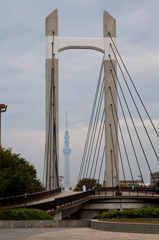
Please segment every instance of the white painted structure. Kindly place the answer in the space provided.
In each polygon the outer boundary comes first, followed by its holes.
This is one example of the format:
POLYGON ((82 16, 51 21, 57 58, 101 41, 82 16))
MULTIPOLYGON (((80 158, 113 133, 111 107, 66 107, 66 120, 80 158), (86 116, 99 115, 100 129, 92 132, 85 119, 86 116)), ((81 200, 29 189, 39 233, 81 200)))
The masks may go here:
MULTIPOLYGON (((70 49, 90 49, 98 51, 104 53, 105 59, 103 60, 109 60, 109 57, 107 56, 111 55, 113 61, 115 58, 111 48, 110 45, 112 42, 110 38, 111 37, 99 38, 67 38, 55 36, 54 39, 54 49, 55 59, 58 59, 58 52, 59 52, 70 49)), ((46 36, 45 40, 46 52, 45 50, 46 55, 46 59, 51 59, 52 57, 52 48, 53 36, 46 36)), ((113 40, 116 44, 116 38, 113 38, 113 40)), ((114 46, 112 46, 114 51, 115 53, 116 51, 114 47, 114 46)))

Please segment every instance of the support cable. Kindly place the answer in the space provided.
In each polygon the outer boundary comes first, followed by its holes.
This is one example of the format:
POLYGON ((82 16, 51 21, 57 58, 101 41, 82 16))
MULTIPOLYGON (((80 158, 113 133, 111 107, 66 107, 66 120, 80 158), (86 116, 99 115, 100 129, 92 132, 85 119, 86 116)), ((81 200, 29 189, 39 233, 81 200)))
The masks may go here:
MULTIPOLYGON (((96 164, 94 170, 93 180, 95 178, 95 174, 96 170, 99 157, 100 148, 101 146, 101 142, 103 137, 103 133, 105 125, 105 120, 103 124, 103 129, 102 130, 100 142, 98 150, 98 152, 96 160, 96 164)), ((99 178, 98 179, 99 181, 99 178)))
MULTIPOLYGON (((52 118, 52 88, 54 87, 52 85, 54 84, 52 83, 52 75, 53 75, 53 42, 52 42, 52 70, 51 70, 51 86, 50 86, 50 107, 49 106, 48 141, 47 141, 46 152, 45 152, 45 158, 46 158, 46 189, 48 189, 48 188, 51 189, 51 184, 50 184, 51 178, 49 180, 47 180, 48 179, 48 164, 49 164, 49 162, 50 162, 50 170, 51 170, 51 162, 50 161, 51 161, 51 139, 52 139, 51 134, 52 133, 52 121, 51 121, 51 118, 52 118), (50 147, 50 161, 49 161, 49 147, 50 147), (47 156, 46 156, 46 153, 47 153, 47 156), (49 185, 49 186, 48 186, 49 185)), ((54 35, 53 35, 53 40, 54 40, 54 35)), ((51 176, 51 175, 50 175, 51 176)))
POLYGON ((113 111, 113 107, 111 103, 111 107, 113 118, 115 129, 116 135, 118 146, 120 156, 122 168, 124 180, 126 185, 126 183, 125 174, 124 169, 122 157, 120 147, 118 136, 117 130, 115 122, 114 112, 113 111))
MULTIPOLYGON (((144 150, 139 136, 135 125, 130 111, 126 100, 125 97, 125 96, 121 87, 118 77, 113 64, 111 58, 110 54, 109 56, 110 60, 115 74, 117 78, 119 86, 121 91, 126 105, 130 116, 132 122, 137 136, 139 142, 144 156, 147 163, 149 169, 152 176, 152 179, 153 177, 150 166, 148 161, 144 150)), ((154 179, 153 180, 154 182, 154 179)))
MULTIPOLYGON (((119 101, 122 112, 123 113, 124 119, 127 129, 130 140, 133 150, 134 154, 138 167, 141 177, 142 175, 142 174, 139 163, 135 149, 132 138, 130 132, 127 122, 126 118, 122 105, 121 100, 117 89, 116 87, 117 94, 119 101)), ((115 84, 114 76, 113 75, 111 70, 111 72, 112 76, 114 84, 115 84)), ((113 100, 113 97, 112 92, 110 87, 110 89, 112 98, 113 100)), ((129 167, 131 170, 130 164, 129 162, 129 167)), ((132 175, 132 170, 131 172, 131 177, 132 175)), ((114 100, 113 101, 114 103, 114 100)), ((115 107, 115 104, 114 105, 115 107)), ((121 127, 120 128, 121 130, 121 127)), ((134 180, 133 181, 134 183, 134 180)))
MULTIPOLYGON (((53 111, 53 132, 54 142, 53 140, 54 147, 53 152, 54 150, 55 160, 55 164, 53 166, 53 173, 55 169, 56 175, 56 184, 55 188, 57 187, 58 189, 59 185, 59 180, 58 171, 57 156, 57 150, 56 135, 56 115, 55 104, 56 106, 55 101, 55 90, 54 75, 54 61, 52 61, 53 72, 52 76, 53 80, 53 108, 54 106, 53 111)), ((54 46, 54 30, 53 33, 53 41, 52 46, 54 46)), ((54 54, 52 49, 52 60, 54 60, 54 54)), ((53 47, 52 48, 53 50, 53 47)))
POLYGON ((118 60, 113 49, 111 43, 110 45, 111 47, 115 57, 118 65, 119 67, 125 82, 127 87, 132 99, 134 104, 139 116, 143 126, 146 132, 146 133, 151 145, 154 152, 158 161, 159 161, 159 159, 155 149, 152 142, 150 137, 146 128, 143 120, 140 113, 135 101, 129 87, 125 77, 122 70, 118 60))
POLYGON ((131 78, 129 73, 122 59, 116 46, 109 32, 108 34, 110 37, 117 52, 120 58, 121 62, 122 62, 124 67, 126 71, 133 86, 139 98, 146 113, 155 131, 158 137, 159 137, 159 135, 150 117, 142 100, 136 88, 134 83, 133 82, 132 78, 131 78))
POLYGON ((78 183, 79 181, 80 180, 83 169, 82 168, 84 164, 85 157, 87 150, 87 148, 89 140, 90 133, 93 119, 94 115, 95 105, 96 107, 97 98, 99 90, 100 82, 101 82, 101 78, 103 70, 104 62, 104 58, 103 56, 101 67, 98 81, 95 95, 93 106, 91 116, 88 130, 87 134, 86 141, 83 154, 82 158, 81 165, 78 178, 78 183))
POLYGON ((106 169, 104 172, 104 180, 106 184, 106 169))
POLYGON ((112 188, 113 186, 113 161, 112 154, 112 150, 110 150, 111 156, 111 164, 112 176, 112 188))
MULTIPOLYGON (((100 180, 101 171, 103 163, 103 161, 105 153, 105 145, 104 148, 102 158, 99 172, 98 179, 100 180)), ((99 182, 100 182, 100 181, 99 180, 99 182)))
POLYGON ((53 31, 53 35, 52 50, 52 65, 51 82, 51 100, 50 104, 51 114, 50 118, 53 118, 50 121, 51 122, 50 131, 50 180, 49 178, 50 184, 50 191, 52 188, 51 189, 52 182, 54 187, 55 185, 55 180, 56 179, 52 178, 51 173, 53 167, 53 172, 54 174, 54 160, 53 161, 53 165, 52 167, 51 160, 52 156, 51 158, 52 154, 54 159, 54 156, 52 151, 51 147, 52 146, 53 146, 53 150, 54 152, 54 106, 55 108, 53 96, 54 92, 54 33, 53 31), (53 133, 53 137, 52 135, 53 133), (53 117, 52 116, 53 114, 53 117))
MULTIPOLYGON (((111 87, 109 87, 109 91, 110 90, 113 103, 114 109, 115 109, 115 113, 117 118, 120 132, 121 135, 124 148, 127 160, 130 172, 133 183, 134 183, 134 180, 131 168, 129 159, 128 154, 127 152, 125 143, 124 138, 122 133, 122 129, 121 128, 119 119, 117 113, 117 109, 116 109, 114 100, 113 95, 111 89, 111 87)), ((134 154, 137 160, 137 157, 133 143, 130 133, 129 129, 125 115, 122 105, 118 92, 117 87, 116 90, 118 98, 122 112, 124 119, 127 129, 128 133, 131 143, 134 153, 134 154)), ((114 78, 113 75, 112 75, 113 79, 114 82, 114 78)), ((111 70, 111 75, 112 73, 112 72, 111 70)), ((114 83, 115 85, 115 82, 114 83)))
POLYGON ((45 178, 45 174, 46 160, 45 156, 46 150, 46 140, 45 143, 45 147, 44 154, 44 158, 43 171, 43 187, 45 183, 44 181, 46 180, 44 180, 45 178))
POLYGON ((111 124, 109 124, 110 128, 111 135, 112 143, 113 148, 114 158, 115 165, 117 178, 116 177, 116 182, 119 186, 119 180, 117 168, 117 160, 115 154, 114 144, 112 131, 111 124))
MULTIPOLYGON (((90 143, 88 152, 87 157, 86 163, 83 175, 83 179, 84 178, 86 169, 88 169, 91 157, 93 147, 94 143, 94 141, 96 133, 98 122, 100 112, 101 108, 102 101, 104 93, 104 80, 103 78, 103 82, 100 95, 98 103, 98 105, 95 118, 92 132, 90 143), (88 162, 88 167, 87 165, 88 162)), ((87 171, 88 173, 88 170, 87 171)))
MULTIPOLYGON (((100 128, 99 128, 97 140, 94 153, 92 164, 90 172, 89 180, 90 179, 93 167, 96 154, 96 152, 98 144, 99 138, 101 131, 101 129, 104 117, 104 111, 103 109, 102 120, 101 118, 100 128)), ((88 168, 86 174, 87 177, 88 172, 88 168)))

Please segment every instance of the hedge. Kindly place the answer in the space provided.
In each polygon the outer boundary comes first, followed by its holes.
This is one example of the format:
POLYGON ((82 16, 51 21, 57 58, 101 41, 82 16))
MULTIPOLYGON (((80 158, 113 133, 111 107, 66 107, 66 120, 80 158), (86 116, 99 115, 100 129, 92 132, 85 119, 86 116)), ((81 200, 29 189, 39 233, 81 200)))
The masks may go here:
POLYGON ((0 210, 0 220, 53 220, 53 217, 51 216, 46 212, 41 210, 35 209, 20 208, 16 209, 7 209, 5 208, 0 210))
POLYGON ((153 206, 149 208, 148 209, 147 205, 139 209, 136 209, 132 208, 128 210, 116 211, 110 211, 112 212, 104 211, 103 213, 95 215, 92 219, 119 219, 136 218, 140 218, 138 219, 145 218, 159 218, 159 207, 155 208, 153 206))

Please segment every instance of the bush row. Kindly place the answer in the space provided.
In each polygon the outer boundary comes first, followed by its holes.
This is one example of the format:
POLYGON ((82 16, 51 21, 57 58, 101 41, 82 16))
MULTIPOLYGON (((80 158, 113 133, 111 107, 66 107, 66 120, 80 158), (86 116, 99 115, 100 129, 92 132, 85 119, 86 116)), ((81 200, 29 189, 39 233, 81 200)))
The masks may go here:
POLYGON ((143 208, 137 209, 132 208, 128 210, 116 211, 110 211, 112 212, 104 211, 103 213, 95 215, 93 218, 94 219, 119 219, 136 218, 159 218, 159 207, 155 208, 153 206, 149 208, 146 206, 141 207, 143 208))
POLYGON ((41 210, 35 209, 20 208, 18 209, 1 209, 0 212, 0 220, 53 220, 53 217, 48 214, 47 212, 41 210))

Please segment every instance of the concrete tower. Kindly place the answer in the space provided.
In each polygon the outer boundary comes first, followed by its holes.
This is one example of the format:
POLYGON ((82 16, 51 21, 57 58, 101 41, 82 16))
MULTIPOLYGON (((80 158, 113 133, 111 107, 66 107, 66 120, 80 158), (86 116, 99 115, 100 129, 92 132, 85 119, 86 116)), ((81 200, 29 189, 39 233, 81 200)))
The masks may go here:
POLYGON ((63 151, 65 158, 65 164, 64 175, 65 179, 64 183, 65 187, 69 187, 71 186, 70 177, 70 167, 69 160, 69 156, 71 152, 71 149, 69 147, 69 137, 68 126, 67 115, 67 111, 66 114, 66 125, 65 138, 64 136, 65 142, 65 149, 64 147, 63 151))

